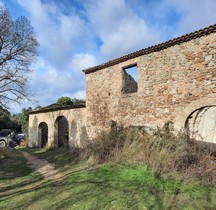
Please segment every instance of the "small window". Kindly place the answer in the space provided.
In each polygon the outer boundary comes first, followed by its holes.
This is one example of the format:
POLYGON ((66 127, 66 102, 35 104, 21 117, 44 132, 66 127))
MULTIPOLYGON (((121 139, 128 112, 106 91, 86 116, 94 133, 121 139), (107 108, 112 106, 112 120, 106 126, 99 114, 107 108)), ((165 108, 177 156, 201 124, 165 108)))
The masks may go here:
POLYGON ((137 66, 136 64, 128 67, 123 68, 123 89, 122 89, 124 93, 133 93, 138 91, 137 76, 137 66))

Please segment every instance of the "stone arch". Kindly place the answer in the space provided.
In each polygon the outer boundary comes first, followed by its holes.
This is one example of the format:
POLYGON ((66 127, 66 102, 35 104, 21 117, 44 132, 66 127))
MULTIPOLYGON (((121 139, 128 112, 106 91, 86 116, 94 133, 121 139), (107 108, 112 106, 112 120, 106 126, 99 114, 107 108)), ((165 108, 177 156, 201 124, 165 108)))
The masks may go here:
MULTIPOLYGON (((178 130, 183 128, 186 129, 187 132, 190 132, 188 127, 189 120, 191 123, 192 116, 194 120, 196 115, 196 119, 200 118, 199 119, 202 124, 204 119, 205 118, 209 118, 207 114, 212 112, 213 114, 216 106, 216 98, 215 94, 211 95, 211 96, 199 99, 200 100, 193 101, 185 108, 177 113, 177 116, 174 121, 175 125, 175 126, 178 130), (202 121, 201 119, 202 117, 202 121)), ((216 119, 212 119, 211 122, 212 120, 213 125, 211 124, 214 130, 214 124, 216 119)), ((214 137, 215 139, 216 137, 216 136, 214 137)))
POLYGON ((215 106, 216 104, 216 96, 214 93, 213 95, 208 97, 202 98, 198 100, 193 101, 186 107, 180 110, 176 113, 176 118, 174 120, 175 126, 178 130, 179 129, 185 128, 185 122, 187 118, 190 114, 196 110, 197 110, 202 107, 213 106, 215 106))
POLYGON ((60 116, 56 118, 55 123, 55 128, 54 137, 55 147, 58 148, 68 148, 69 146, 69 126, 67 118, 63 116, 60 116))
POLYGON ((185 122, 185 126, 187 133, 191 140, 192 139, 202 141, 202 140, 207 142, 216 143, 216 105, 214 106, 208 106, 202 107, 198 109, 193 111, 187 118, 185 122))
POLYGON ((47 123, 43 122, 41 122, 38 127, 38 134, 39 146, 43 147, 42 148, 46 146, 48 141, 48 127, 47 123))

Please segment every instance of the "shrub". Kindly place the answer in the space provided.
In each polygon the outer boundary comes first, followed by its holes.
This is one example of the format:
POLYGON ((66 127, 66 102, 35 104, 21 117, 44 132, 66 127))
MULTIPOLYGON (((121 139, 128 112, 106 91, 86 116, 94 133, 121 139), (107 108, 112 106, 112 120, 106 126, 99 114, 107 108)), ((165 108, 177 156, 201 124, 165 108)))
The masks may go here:
POLYGON ((111 156, 112 151, 116 149, 121 150, 121 149, 124 145, 125 137, 125 133, 123 128, 119 126, 113 121, 112 120, 111 127, 111 128, 109 132, 101 132, 101 134, 95 139, 86 146, 85 151, 88 155, 85 156, 88 157, 91 155, 94 157, 97 163, 103 163, 103 162, 108 160, 111 156))
POLYGON ((211 145, 207 143, 189 140, 184 132, 181 132, 176 135, 173 131, 173 126, 171 122, 166 123, 162 128, 158 128, 151 133, 146 131, 145 127, 139 126, 138 127, 132 126, 125 128, 119 126, 114 122, 112 122, 110 132, 102 132, 94 141, 90 142, 82 152, 86 158, 93 156, 97 163, 103 163, 108 161, 113 164, 117 163, 138 164, 145 164, 153 170, 157 176, 164 177, 186 179, 194 179, 203 181, 206 183, 212 183, 216 184, 216 145, 211 145))

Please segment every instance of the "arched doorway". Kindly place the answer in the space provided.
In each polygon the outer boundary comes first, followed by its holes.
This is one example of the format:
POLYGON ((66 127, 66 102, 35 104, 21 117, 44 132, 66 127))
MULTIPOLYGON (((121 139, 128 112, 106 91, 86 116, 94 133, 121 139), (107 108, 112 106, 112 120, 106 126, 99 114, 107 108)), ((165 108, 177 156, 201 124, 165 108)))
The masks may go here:
POLYGON ((188 133, 188 136, 192 139, 214 143, 216 143, 216 105, 214 106, 207 106, 197 109, 190 114, 187 118, 185 123, 185 127, 188 133))
POLYGON ((45 122, 41 122, 39 125, 38 130, 38 135, 39 143, 41 147, 42 148, 46 146, 48 139, 48 126, 45 122))
POLYGON ((68 148, 69 146, 69 140, 68 121, 64 116, 60 116, 56 119, 55 124, 55 144, 57 148, 68 148))

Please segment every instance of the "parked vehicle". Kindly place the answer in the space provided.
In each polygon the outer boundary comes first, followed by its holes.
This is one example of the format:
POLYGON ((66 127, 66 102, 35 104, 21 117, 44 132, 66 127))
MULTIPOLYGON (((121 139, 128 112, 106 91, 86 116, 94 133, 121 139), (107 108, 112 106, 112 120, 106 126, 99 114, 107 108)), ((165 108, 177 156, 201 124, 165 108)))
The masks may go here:
POLYGON ((15 135, 15 141, 17 145, 24 146, 25 144, 25 134, 22 133, 20 134, 15 135))
POLYGON ((10 141, 14 141, 13 140, 11 137, 11 132, 13 132, 9 129, 2 129, 0 132, 0 147, 4 147, 10 144, 10 141))
POLYGON ((4 147, 6 146, 13 147, 18 145, 23 146, 25 145, 25 135, 23 134, 15 134, 15 132, 14 132, 10 129, 2 129, 0 132, 0 147, 4 147))

